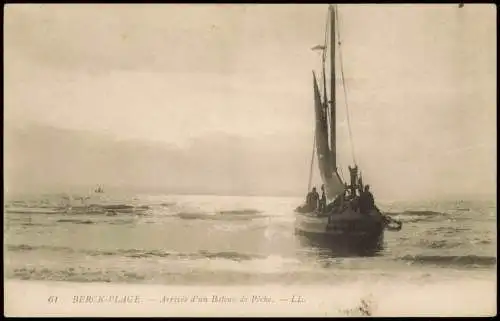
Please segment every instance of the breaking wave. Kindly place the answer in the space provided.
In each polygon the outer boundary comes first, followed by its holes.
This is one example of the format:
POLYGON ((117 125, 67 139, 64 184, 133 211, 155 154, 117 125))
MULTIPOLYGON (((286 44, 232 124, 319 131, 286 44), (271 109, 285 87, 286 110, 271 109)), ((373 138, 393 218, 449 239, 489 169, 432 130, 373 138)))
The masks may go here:
POLYGON ((436 240, 422 239, 419 243, 419 245, 429 248, 436 249, 448 248, 447 249, 451 248, 455 248, 460 246, 463 244, 460 242, 452 242, 448 240, 436 240))
POLYGON ((33 208, 29 207, 21 208, 13 208, 9 207, 4 210, 5 213, 14 214, 24 214, 28 215, 37 214, 51 215, 66 214, 75 214, 98 215, 106 214, 109 211, 111 211, 122 214, 142 214, 150 209, 150 207, 145 205, 136 207, 128 205, 96 205, 94 204, 87 207, 81 206, 70 207, 48 208, 49 207, 41 208, 33 208))
POLYGON ((432 211, 428 210, 407 210, 409 211, 395 212, 385 212, 384 214, 388 215, 392 217, 405 223, 413 223, 432 220, 436 219, 440 219, 450 217, 450 213, 432 211))
POLYGON ((263 215, 260 211, 254 210, 230 210, 226 211, 219 211, 215 213, 199 212, 180 212, 175 215, 181 219, 202 220, 218 220, 222 221, 245 220, 250 220, 267 217, 267 215, 263 215))
POLYGON ((440 266, 457 266, 462 267, 473 266, 488 267, 495 266, 497 262, 496 257, 488 256, 467 255, 463 256, 445 256, 411 255, 407 255, 400 258, 400 260, 406 261, 419 264, 428 264, 440 266))
POLYGON ((95 224, 95 222, 90 220, 72 219, 60 219, 55 222, 62 223, 67 223, 84 224, 95 224))
POLYGON ((219 214, 230 215, 237 215, 254 214, 261 214, 262 212, 258 210, 252 209, 242 209, 240 210, 232 210, 218 211, 219 214))
POLYGON ((64 213, 64 210, 59 208, 54 208, 50 210, 46 208, 37 208, 25 207, 23 208, 10 208, 4 209, 5 213, 26 214, 60 214, 64 213))
POLYGON ((441 234, 454 234, 458 232, 463 232, 468 231, 472 228, 466 227, 456 227, 444 226, 440 226, 430 231, 433 232, 437 232, 441 234))
POLYGON ((242 253, 233 251, 227 251, 213 252, 201 250, 197 252, 187 253, 183 253, 159 250, 124 249, 119 249, 111 251, 103 250, 73 249, 69 247, 47 246, 35 246, 23 244, 18 245, 9 245, 7 250, 14 252, 21 252, 41 250, 45 250, 64 253, 80 253, 92 256, 119 256, 133 258, 162 257, 170 257, 182 259, 213 259, 217 258, 222 259, 226 259, 236 261, 240 261, 256 259, 261 259, 266 257, 262 255, 242 253))
MULTIPOLYGON (((315 283, 324 284, 325 278, 324 274, 304 271, 290 272, 279 272, 259 274, 257 271, 252 272, 248 271, 224 271, 221 273, 215 273, 212 271, 207 271, 186 269, 186 271, 156 271, 153 275, 138 271, 129 271, 122 269, 109 268, 104 270, 95 268, 90 268, 82 266, 74 267, 54 269, 38 267, 26 267, 16 268, 8 272, 6 277, 24 280, 65 281, 88 283, 98 282, 113 283, 126 283, 131 282, 135 283, 139 282, 141 283, 193 285, 198 286, 202 285, 225 284, 229 285, 262 284, 278 283, 279 284, 308 284, 315 283)), ((335 282, 335 280, 331 280, 329 283, 335 282)))
POLYGON ((392 215, 403 215, 422 216, 443 216, 450 215, 444 212, 439 212, 427 210, 406 210, 408 211, 398 212, 389 212, 385 214, 392 215))
POLYGON ((171 207, 176 205, 176 203, 174 202, 163 202, 165 203, 160 203, 159 206, 166 207, 171 207))

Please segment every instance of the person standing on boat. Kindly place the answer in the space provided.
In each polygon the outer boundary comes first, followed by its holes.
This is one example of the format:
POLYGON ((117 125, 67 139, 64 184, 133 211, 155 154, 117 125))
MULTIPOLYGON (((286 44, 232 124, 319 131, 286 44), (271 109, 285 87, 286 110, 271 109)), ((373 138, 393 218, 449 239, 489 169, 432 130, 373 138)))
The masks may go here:
POLYGON ((361 212, 363 213, 367 213, 375 207, 375 204, 373 194, 369 191, 370 186, 366 185, 363 192, 361 194, 359 198, 359 207, 361 212))
POLYGON ((350 185, 351 197, 355 198, 356 194, 358 179, 358 169, 357 165, 353 167, 349 166, 348 167, 350 174, 350 185))
POLYGON ((324 185, 322 185, 321 188, 322 192, 321 199, 319 201, 319 210, 321 213, 325 212, 326 206, 326 198, 324 185))
POLYGON ((306 205, 310 212, 311 212, 315 211, 318 207, 319 197, 319 195, 316 190, 316 187, 313 187, 311 192, 308 193, 306 200, 306 205))

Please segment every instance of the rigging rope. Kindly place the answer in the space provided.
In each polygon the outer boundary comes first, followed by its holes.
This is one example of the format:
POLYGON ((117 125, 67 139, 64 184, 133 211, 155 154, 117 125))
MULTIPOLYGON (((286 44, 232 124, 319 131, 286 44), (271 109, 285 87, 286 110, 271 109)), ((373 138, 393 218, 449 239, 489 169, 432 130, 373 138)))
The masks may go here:
POLYGON ((327 98, 326 83, 327 79, 326 78, 325 68, 326 54, 328 42, 328 28, 329 16, 327 15, 326 23, 325 24, 324 43, 322 53, 322 74, 323 88, 324 106, 325 110, 328 106, 327 98))
POLYGON ((340 177, 343 182, 345 182, 345 180, 343 174, 342 167, 339 167, 339 171, 340 177))
MULTIPOLYGON (((346 115, 348 126, 349 137, 350 141, 352 157, 353 159, 354 165, 357 165, 355 154, 354 149, 355 151, 352 132, 351 128, 349 108, 348 105, 347 88, 345 82, 343 63, 342 56, 341 44, 340 31, 340 25, 338 15, 338 5, 335 5, 335 19, 337 23, 336 26, 337 34, 337 38, 339 46, 339 55, 341 74, 343 88, 345 99, 344 103, 346 107, 346 115)), ((333 47, 336 44, 332 44, 333 47)))
POLYGON ((307 192, 308 194, 311 189, 312 179, 313 166, 314 162, 314 158, 316 141, 316 135, 314 134, 312 153, 310 165, 309 177, 308 184, 307 192))
MULTIPOLYGON (((324 48, 322 51, 322 62, 323 66, 324 66, 326 58, 326 52, 328 41, 328 33, 329 17, 327 14, 326 20, 324 38, 324 48)), ((326 79, 324 79, 325 84, 326 83, 326 79)))
MULTIPOLYGON (((331 116, 328 110, 329 106, 331 109, 331 105, 329 105, 328 100, 326 84, 327 82, 325 70, 326 56, 326 54, 328 46, 329 26, 330 18, 329 14, 327 13, 326 17, 324 37, 324 48, 322 58, 322 70, 323 86, 323 90, 324 102, 323 109, 325 113, 326 122, 331 126, 332 126, 331 121, 331 116)), ((328 145, 331 146, 331 141, 332 137, 328 134, 328 145)), ((333 100, 332 96, 329 100, 333 100)))

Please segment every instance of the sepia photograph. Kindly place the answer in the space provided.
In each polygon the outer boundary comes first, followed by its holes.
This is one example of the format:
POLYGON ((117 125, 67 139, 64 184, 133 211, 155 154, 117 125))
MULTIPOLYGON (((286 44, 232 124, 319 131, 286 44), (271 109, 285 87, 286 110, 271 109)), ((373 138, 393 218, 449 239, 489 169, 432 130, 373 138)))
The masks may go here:
POLYGON ((4 306, 5 316, 275 316, 495 316, 497 311, 496 128, 496 5, 484 3, 402 4, 171 4, 8 4, 4 6, 4 306))

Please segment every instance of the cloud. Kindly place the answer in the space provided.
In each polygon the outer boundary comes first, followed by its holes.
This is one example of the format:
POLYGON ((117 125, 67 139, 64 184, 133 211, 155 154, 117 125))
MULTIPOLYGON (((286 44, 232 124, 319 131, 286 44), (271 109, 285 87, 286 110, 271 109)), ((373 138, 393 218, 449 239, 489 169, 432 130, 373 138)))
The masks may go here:
POLYGON ((66 188, 74 186, 101 184, 126 187, 155 188, 165 191, 171 191, 197 193, 264 193, 294 193, 305 179, 307 161, 301 158, 301 145, 284 144, 285 140, 269 136, 270 141, 281 141, 281 144, 221 134, 214 134, 194 140, 184 149, 161 143, 115 139, 82 131, 72 131, 37 125, 18 129, 8 129, 6 136, 6 184, 11 189, 22 189, 66 188), (297 173, 297 168, 303 168, 302 174, 297 173))
MULTIPOLYGON (((9 190, 38 190, 55 189, 59 191, 77 186, 93 186, 98 183, 121 188, 133 188, 137 190, 155 190, 160 192, 277 195, 302 195, 308 180, 312 140, 275 134, 251 138, 215 132, 193 139, 184 147, 140 140, 122 140, 90 132, 65 130, 38 125, 21 128, 6 128, 5 139, 5 182, 9 190)), ((377 197, 384 199, 413 199, 435 197, 458 193, 491 194, 495 191, 495 182, 490 173, 495 170, 495 163, 487 160, 494 159, 494 151, 484 146, 467 151, 457 151, 455 157, 467 160, 456 165, 450 158, 444 159, 438 155, 430 156, 415 152, 407 156, 407 161, 395 158, 397 152, 369 151, 365 154, 359 154, 364 161, 360 164, 366 182, 372 186, 377 197)), ((345 176, 347 163, 343 160, 341 164, 345 176)), ((316 172, 314 184, 319 184, 316 172)))

